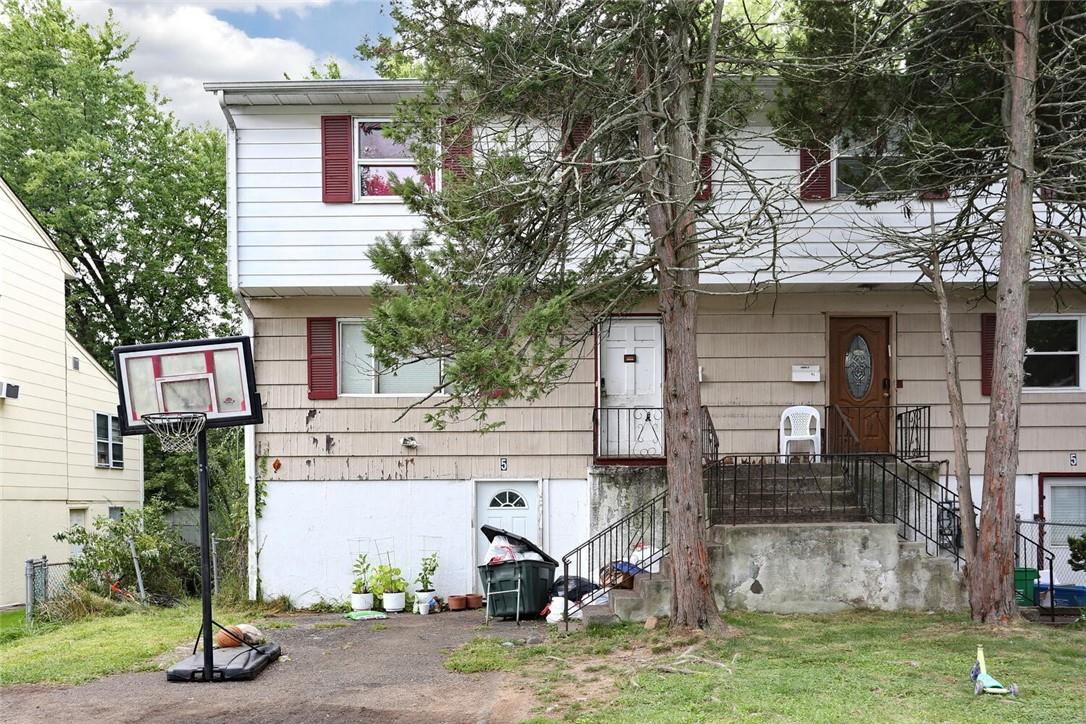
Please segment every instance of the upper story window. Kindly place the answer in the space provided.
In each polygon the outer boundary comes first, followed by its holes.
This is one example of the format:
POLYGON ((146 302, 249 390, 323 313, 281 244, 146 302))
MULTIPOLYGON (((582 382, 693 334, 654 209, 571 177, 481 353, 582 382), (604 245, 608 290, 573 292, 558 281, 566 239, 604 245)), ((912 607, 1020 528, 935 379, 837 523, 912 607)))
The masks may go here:
POLYGON ((835 166, 835 195, 839 197, 846 196, 861 196, 881 193, 890 190, 891 186, 888 176, 894 171, 895 158, 889 145, 884 139, 873 143, 839 141, 839 146, 835 166))
POLYGON ((1027 323, 1024 387, 1038 389, 1082 388, 1084 379, 1083 360, 1084 317, 1067 315, 1030 318, 1027 323))
POLYGON ((124 465, 124 448, 123 439, 120 433, 119 418, 103 413, 95 413, 95 461, 96 467, 123 469, 124 465))
POLYGON ((403 365, 393 370, 379 369, 373 357, 372 347, 364 337, 361 320, 339 320, 337 337, 339 341, 338 362, 339 394, 375 394, 414 395, 431 393, 440 384, 440 362, 436 360, 423 360, 403 365))
POLYGON ((387 137, 384 132, 387 121, 379 120, 355 119, 355 156, 357 175, 356 200, 394 200, 393 177, 401 181, 410 178, 432 189, 435 185, 435 178, 431 175, 423 176, 416 166, 408 145, 397 142, 387 137))

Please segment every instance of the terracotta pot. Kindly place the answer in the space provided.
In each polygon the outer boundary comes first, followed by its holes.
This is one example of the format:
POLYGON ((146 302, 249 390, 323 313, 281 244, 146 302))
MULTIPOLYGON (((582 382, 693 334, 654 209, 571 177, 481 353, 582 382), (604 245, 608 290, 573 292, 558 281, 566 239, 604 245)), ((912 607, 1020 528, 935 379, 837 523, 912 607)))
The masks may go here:
POLYGON ((448 598, 448 606, 450 611, 457 611, 467 609, 467 597, 463 595, 450 595, 448 598))
POLYGON ((482 602, 483 598, 481 594, 474 594, 466 594, 466 603, 468 609, 478 609, 482 607, 482 602))

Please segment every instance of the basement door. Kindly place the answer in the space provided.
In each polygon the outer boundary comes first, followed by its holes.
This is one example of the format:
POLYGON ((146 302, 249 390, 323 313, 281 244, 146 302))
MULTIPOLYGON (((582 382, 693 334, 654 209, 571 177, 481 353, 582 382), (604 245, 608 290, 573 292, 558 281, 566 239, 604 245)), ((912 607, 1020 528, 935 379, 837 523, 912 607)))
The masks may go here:
MULTIPOLYGON (((865 318, 830 318, 829 323, 830 336, 829 391, 829 404, 838 406, 856 434, 863 452, 890 453, 890 437, 891 411, 889 407, 891 390, 889 348, 889 319, 882 317, 865 318)), ((837 414, 832 409, 827 414, 837 414)))
POLYGON ((480 531, 483 524, 507 530, 542 545, 542 541, 539 511, 539 494, 537 481, 504 481, 485 481, 476 483, 476 528, 477 562, 480 566, 486 562, 486 553, 490 543, 480 531))
POLYGON ((601 327, 599 336, 600 364, 599 378, 600 404, 598 414, 598 458, 663 457, 662 389, 664 369, 663 336, 659 317, 640 317, 616 318, 601 327))

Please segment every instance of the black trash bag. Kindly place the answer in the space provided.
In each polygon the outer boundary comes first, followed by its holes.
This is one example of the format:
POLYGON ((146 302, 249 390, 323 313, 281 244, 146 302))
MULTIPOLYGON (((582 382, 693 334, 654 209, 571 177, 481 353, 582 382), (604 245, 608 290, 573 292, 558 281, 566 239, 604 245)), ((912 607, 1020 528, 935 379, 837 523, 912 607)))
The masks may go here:
POLYGON ((559 577, 552 586, 551 593, 551 597, 560 596, 572 603, 580 602, 584 596, 594 591, 599 589, 599 586, 587 579, 575 576, 570 576, 570 584, 567 589, 566 577, 559 577))

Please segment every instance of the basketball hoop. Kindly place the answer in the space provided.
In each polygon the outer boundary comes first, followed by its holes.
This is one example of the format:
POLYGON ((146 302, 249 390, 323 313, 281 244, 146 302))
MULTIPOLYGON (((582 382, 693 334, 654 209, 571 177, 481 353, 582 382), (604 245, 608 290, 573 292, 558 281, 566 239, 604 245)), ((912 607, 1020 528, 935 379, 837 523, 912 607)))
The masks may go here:
POLYGON ((199 412, 167 412, 147 414, 141 417, 141 421, 158 437, 162 451, 170 453, 185 452, 193 450, 197 436, 205 427, 207 414, 199 412))

